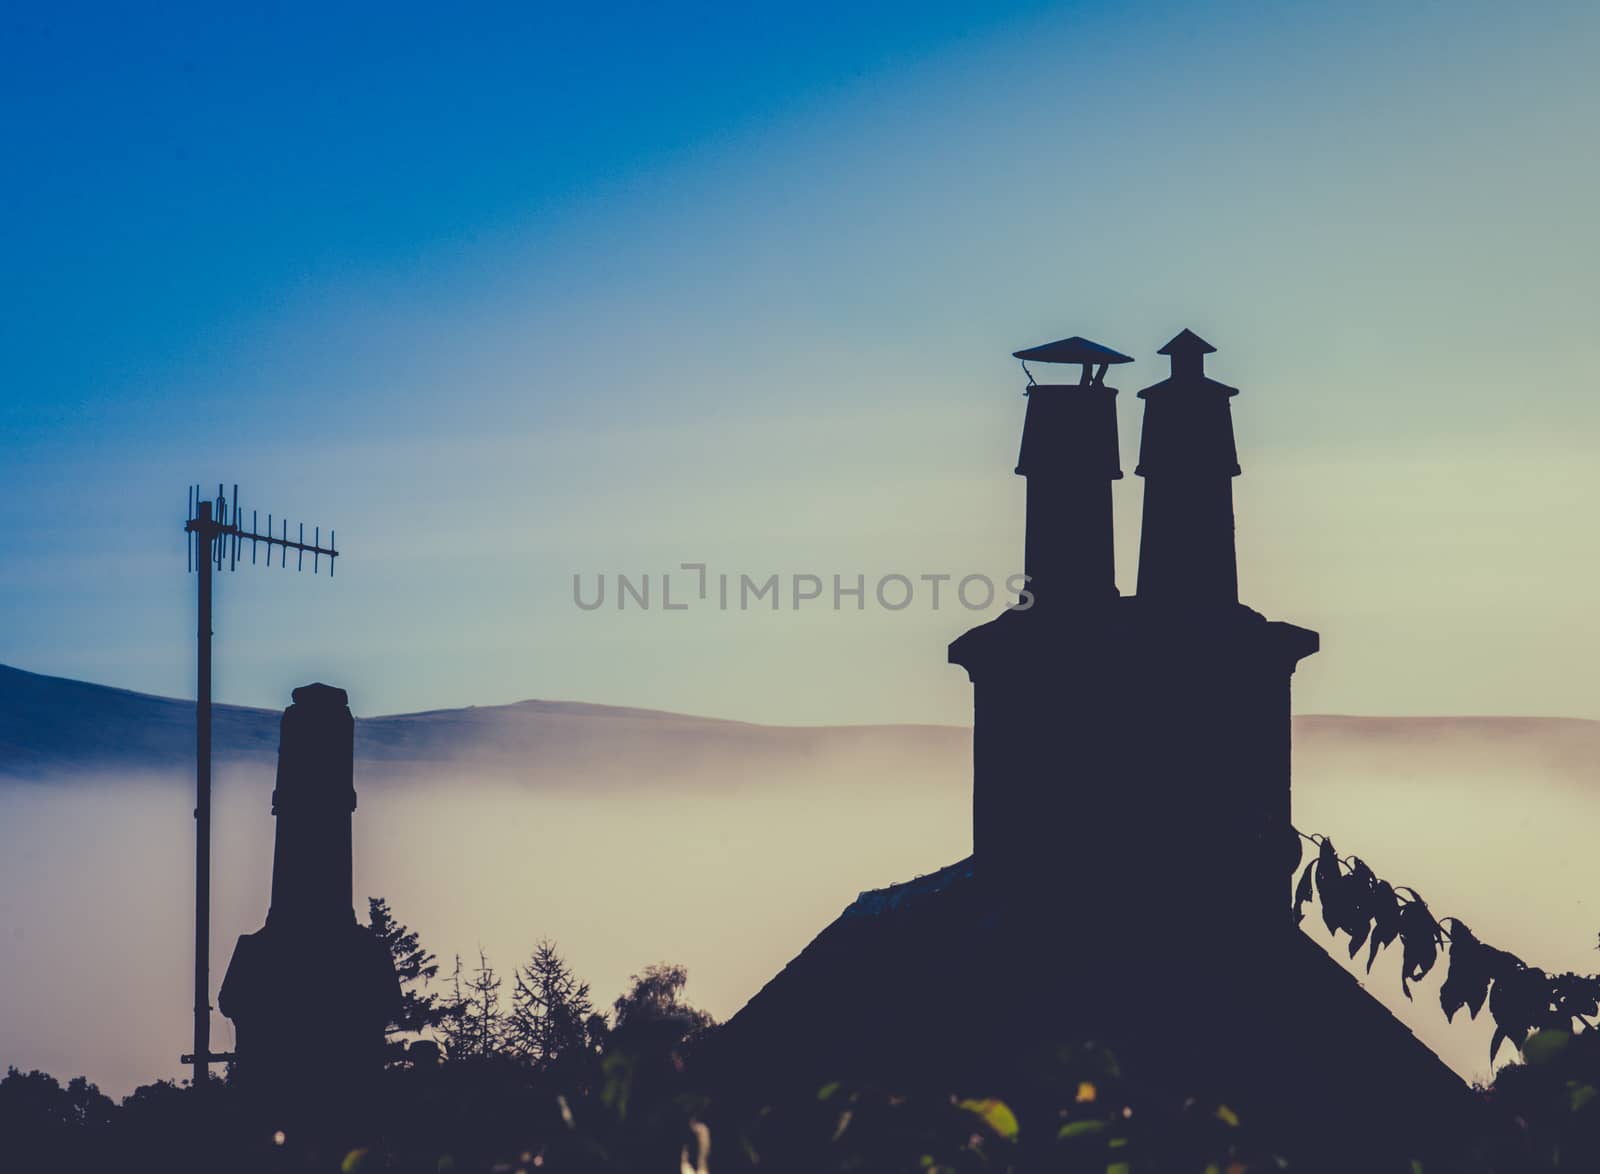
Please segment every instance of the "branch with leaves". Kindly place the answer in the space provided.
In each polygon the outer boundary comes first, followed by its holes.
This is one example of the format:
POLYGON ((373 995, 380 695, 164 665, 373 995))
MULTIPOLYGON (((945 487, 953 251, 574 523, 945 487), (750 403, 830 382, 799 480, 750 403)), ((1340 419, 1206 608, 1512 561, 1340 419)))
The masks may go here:
MULTIPOLYGON (((1301 873, 1293 896, 1296 922, 1304 921, 1306 903, 1317 897, 1324 923, 1332 935, 1342 930, 1350 936, 1349 955, 1353 960, 1366 946, 1368 974, 1380 951, 1398 940, 1402 950, 1401 985, 1406 998, 1412 999, 1410 985, 1428 975, 1447 948, 1449 966, 1438 996, 1447 1021, 1464 1006, 1474 1020, 1486 1004, 1496 1028, 1490 1048, 1491 1062, 1505 1040, 1520 1048, 1532 1032, 1546 1027, 1572 1031, 1576 1022, 1589 1029, 1600 1012, 1600 975, 1552 974, 1528 965, 1515 955, 1482 942, 1459 918, 1436 919, 1416 890, 1382 881, 1359 857, 1340 858, 1330 837, 1298 833, 1300 839, 1315 845, 1317 852, 1301 873)), ((1295 868, 1305 855, 1302 846, 1295 868)))

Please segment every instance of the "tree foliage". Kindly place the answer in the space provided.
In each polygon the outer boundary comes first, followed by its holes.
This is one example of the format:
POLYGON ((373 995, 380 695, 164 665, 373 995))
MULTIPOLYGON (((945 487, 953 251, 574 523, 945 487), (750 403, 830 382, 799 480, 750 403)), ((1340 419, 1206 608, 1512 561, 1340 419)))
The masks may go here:
POLYGON ((648 966, 642 973, 631 976, 629 989, 614 1002, 613 1009, 615 1028, 620 1031, 631 1026, 636 1028, 648 1024, 673 1025, 684 1039, 697 1037, 715 1024, 714 1018, 707 1013, 684 1002, 681 995, 687 982, 687 970, 681 965, 662 963, 648 966))
POLYGON ((422 1034, 440 1026, 448 1016, 450 1010, 441 1000, 441 994, 428 989, 440 970, 436 957, 421 946, 418 934, 395 918, 386 900, 379 897, 369 897, 369 929, 389 951, 402 987, 401 1009, 388 1026, 386 1033, 393 1042, 397 1036, 422 1034))

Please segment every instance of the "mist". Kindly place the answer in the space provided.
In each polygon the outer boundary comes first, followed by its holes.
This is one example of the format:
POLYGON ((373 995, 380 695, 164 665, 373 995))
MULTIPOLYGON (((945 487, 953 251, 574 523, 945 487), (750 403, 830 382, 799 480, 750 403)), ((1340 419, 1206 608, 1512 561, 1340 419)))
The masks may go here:
MULTIPOLYGON (((550 937, 605 1006, 650 962, 683 962, 691 975, 686 997, 725 1019, 861 892, 935 870, 970 853, 970 731, 945 727, 784 728, 545 703, 359 723, 354 902, 364 919, 366 896, 383 896, 439 957, 445 977, 456 954, 475 966, 480 948, 503 975, 550 937), (465 723, 473 737, 430 741, 416 733, 465 723)), ((182 1076, 177 1056, 190 1048, 193 833, 191 776, 175 767, 125 774, 103 770, 0 783, 0 1064, 88 1077, 116 1095, 155 1079, 182 1076)), ((1437 917, 1460 916, 1482 938, 1548 970, 1595 971, 1600 862, 1589 849, 1600 723, 1538 719, 1397 719, 1305 717, 1296 720, 1295 822, 1303 831, 1332 834, 1341 853, 1360 855, 1385 879, 1420 890, 1437 917)), ((271 763, 247 756, 219 764, 215 795, 212 990, 219 984, 238 934, 258 929, 266 913, 273 840, 271 763)), ((1488 1076, 1488 1021, 1445 1023, 1436 998, 1443 965, 1403 999, 1394 948, 1365 976, 1365 955, 1348 966, 1427 1043, 1469 1080, 1488 1076)), ((1343 960, 1347 938, 1331 940, 1313 908, 1304 930, 1343 960)), ((231 1023, 215 1015, 213 1047, 232 1048, 231 1023)))
MULTIPOLYGON (((524 960, 541 937, 553 939, 604 1008, 653 961, 682 962, 690 972, 687 998, 724 1019, 860 892, 937 868, 970 852, 968 763, 940 749, 952 731, 921 756, 924 769, 908 772, 905 754, 805 754, 801 765, 770 753, 724 759, 715 773, 620 765, 609 777, 525 779, 483 768, 398 768, 380 779, 358 769, 354 832, 356 908, 364 921, 367 896, 383 896, 440 959, 443 980, 456 954, 475 967, 480 949, 502 975, 524 960)), ((0 1065, 86 1076, 120 1095, 156 1078, 177 1077, 192 1036, 193 780, 175 775, 0 784, 0 895, 0 1065)), ((267 910, 273 843, 271 767, 220 769, 214 791, 212 999, 239 934, 259 929, 267 910)), ((213 1048, 231 1050, 232 1024, 218 1013, 213 1017, 213 1048)), ((305 982, 316 983, 315 962, 308 960, 305 982)))

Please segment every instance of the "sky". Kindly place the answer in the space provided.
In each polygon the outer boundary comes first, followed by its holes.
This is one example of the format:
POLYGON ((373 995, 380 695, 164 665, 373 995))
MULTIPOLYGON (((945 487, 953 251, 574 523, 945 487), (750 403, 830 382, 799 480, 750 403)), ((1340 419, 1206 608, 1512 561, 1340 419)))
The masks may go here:
POLYGON ((1242 598, 1262 612, 1320 630, 1323 648, 1295 676, 1299 712, 1600 715, 1589 666, 1600 653, 1591 586, 1600 568, 1596 309, 1600 9, 1467 4, 480 5, 446 15, 435 5, 11 6, 0 39, 0 115, 7 155, 0 191, 0 528, 0 663, 167 695, 193 695, 195 603, 181 529, 189 484, 238 483, 241 505, 339 533, 336 578, 242 566, 217 584, 217 697, 272 708, 313 678, 343 686, 362 715, 555 697, 784 723, 969 721, 970 688, 943 648, 993 612, 950 602, 956 579, 1021 570, 1023 482, 1012 474, 1025 399, 1012 350, 1079 333, 1137 358, 1116 371, 1125 479, 1116 485, 1120 583, 1132 592, 1138 546, 1137 389, 1165 376, 1157 348, 1184 326, 1218 346, 1207 370, 1242 390, 1233 407, 1244 475, 1235 484, 1242 598), (784 607, 714 607, 717 575, 784 576, 784 607), (650 609, 614 607, 617 574, 653 578, 650 609), (870 586, 886 574, 913 580, 911 607, 879 607, 870 586), (712 575, 710 599, 664 611, 661 575, 679 603, 695 593, 690 563, 712 575), (868 582, 865 607, 832 608, 831 577, 868 582), (597 610, 575 606, 574 575, 614 588, 597 610), (791 607, 792 575, 817 575, 825 596, 791 607), (936 609, 921 574, 952 575, 936 609))

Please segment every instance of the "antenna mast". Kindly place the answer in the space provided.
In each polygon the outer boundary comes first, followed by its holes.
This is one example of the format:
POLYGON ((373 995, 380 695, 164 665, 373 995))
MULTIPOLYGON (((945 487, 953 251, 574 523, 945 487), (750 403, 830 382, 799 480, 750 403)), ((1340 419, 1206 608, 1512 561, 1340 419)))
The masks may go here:
POLYGON ((210 1051, 210 1013, 209 980, 212 681, 212 605, 213 571, 237 568, 242 544, 249 543, 251 564, 256 564, 258 548, 265 544, 267 566, 275 547, 280 550, 280 568, 285 568, 289 549, 297 551, 297 571, 302 570, 304 553, 313 553, 313 573, 319 573, 321 559, 327 558, 331 578, 337 553, 332 529, 327 547, 320 545, 320 527, 314 529, 313 543, 304 542, 304 525, 300 524, 298 541, 289 539, 287 519, 283 521, 281 537, 274 535, 270 513, 264 533, 257 530, 260 521, 254 509, 248 529, 239 524, 238 485, 233 486, 231 504, 220 483, 215 501, 203 500, 199 485, 191 487, 185 528, 190 572, 198 571, 197 683, 196 700, 196 885, 193 1052, 180 1057, 180 1061, 193 1067, 192 1087, 201 1088, 208 1082, 210 1063, 231 1061, 233 1054, 210 1051))

